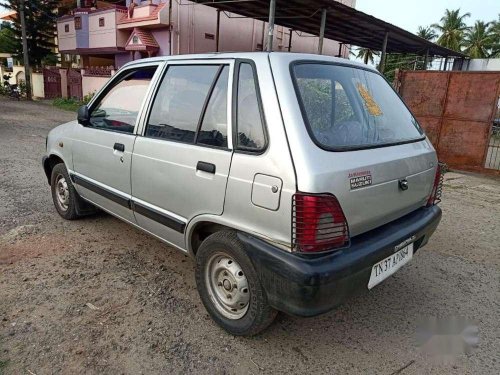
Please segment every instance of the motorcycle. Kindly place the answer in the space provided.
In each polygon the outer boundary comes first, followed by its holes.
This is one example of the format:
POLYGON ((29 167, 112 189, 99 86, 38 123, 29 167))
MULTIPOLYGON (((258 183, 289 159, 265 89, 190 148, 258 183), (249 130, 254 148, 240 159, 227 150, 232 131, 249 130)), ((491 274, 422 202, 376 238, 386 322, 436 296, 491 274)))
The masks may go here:
POLYGON ((8 81, 4 81, 3 86, 4 84, 5 90, 6 92, 9 97, 19 100, 21 100, 21 90, 19 90, 19 85, 15 84, 11 85, 8 81))

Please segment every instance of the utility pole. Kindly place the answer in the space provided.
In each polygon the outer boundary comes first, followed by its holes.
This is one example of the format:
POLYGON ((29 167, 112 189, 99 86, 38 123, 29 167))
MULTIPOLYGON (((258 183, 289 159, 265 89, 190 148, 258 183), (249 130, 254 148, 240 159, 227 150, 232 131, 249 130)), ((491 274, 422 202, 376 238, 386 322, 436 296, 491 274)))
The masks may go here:
POLYGON ((275 16, 276 0, 270 0, 269 16, 268 25, 268 36, 267 47, 267 51, 272 52, 273 50, 274 25, 275 20, 275 16))
POLYGON ((25 73, 26 91, 26 95, 28 100, 32 100, 31 89, 31 80, 28 50, 27 37, 26 33, 25 10, 25 0, 20 0, 20 15, 22 34, 22 43, 23 47, 24 65, 25 73))

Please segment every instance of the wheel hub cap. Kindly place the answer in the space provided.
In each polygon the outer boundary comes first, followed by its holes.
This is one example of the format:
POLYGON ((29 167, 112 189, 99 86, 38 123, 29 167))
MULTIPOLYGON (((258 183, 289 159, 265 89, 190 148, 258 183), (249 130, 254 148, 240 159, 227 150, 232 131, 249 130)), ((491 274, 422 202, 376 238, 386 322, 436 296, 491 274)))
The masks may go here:
POLYGON ((227 318, 235 320, 244 316, 248 309, 250 295, 247 278, 239 264, 232 258, 225 254, 217 253, 209 260, 205 275, 207 285, 210 297, 218 311, 227 318))
POLYGON ((56 179, 56 185, 55 190, 56 194, 57 202, 61 210, 65 211, 68 209, 69 205, 69 190, 67 182, 64 176, 62 175, 58 175, 56 179))

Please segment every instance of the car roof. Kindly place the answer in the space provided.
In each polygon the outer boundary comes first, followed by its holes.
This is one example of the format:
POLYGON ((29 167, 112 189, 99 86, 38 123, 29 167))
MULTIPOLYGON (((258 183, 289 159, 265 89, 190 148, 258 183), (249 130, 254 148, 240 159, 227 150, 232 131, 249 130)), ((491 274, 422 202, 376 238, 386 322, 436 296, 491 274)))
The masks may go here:
POLYGON ((190 54, 183 54, 179 55, 155 57, 135 60, 124 65, 123 67, 128 67, 137 64, 152 62, 179 61, 201 60, 234 59, 247 59, 256 61, 258 60, 271 58, 279 63, 288 64, 291 62, 300 60, 313 61, 328 62, 351 66, 376 71, 374 67, 350 60, 342 58, 315 54, 284 52, 222 52, 220 53, 190 54))

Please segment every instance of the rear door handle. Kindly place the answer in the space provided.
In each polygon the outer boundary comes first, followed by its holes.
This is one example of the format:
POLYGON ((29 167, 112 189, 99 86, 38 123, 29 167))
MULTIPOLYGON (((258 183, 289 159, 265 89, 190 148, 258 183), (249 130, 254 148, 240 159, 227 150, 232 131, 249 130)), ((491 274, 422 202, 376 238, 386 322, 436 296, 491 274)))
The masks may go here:
POLYGON ((208 173, 215 174, 216 170, 216 168, 215 164, 205 162, 201 161, 198 161, 196 169, 198 171, 203 171, 208 173))
POLYGON ((124 152, 125 150, 125 145, 120 143, 115 143, 113 147, 113 149, 117 151, 124 152))

